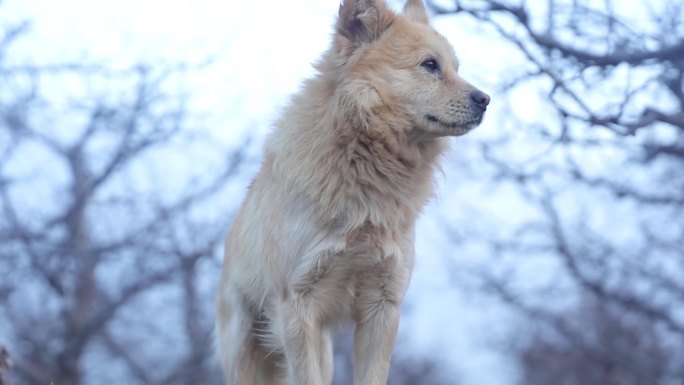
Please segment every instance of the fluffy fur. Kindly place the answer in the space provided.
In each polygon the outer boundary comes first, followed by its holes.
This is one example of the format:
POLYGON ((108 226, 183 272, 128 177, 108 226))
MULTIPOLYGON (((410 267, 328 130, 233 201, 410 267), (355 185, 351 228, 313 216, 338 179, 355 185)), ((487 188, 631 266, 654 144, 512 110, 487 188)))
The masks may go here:
POLYGON ((229 384, 240 385, 266 384, 321 385, 331 383, 333 368, 331 335, 338 320, 351 319, 355 324, 354 385, 385 385, 399 320, 400 306, 411 275, 414 259, 414 226, 416 218, 433 190, 433 176, 439 155, 447 149, 447 137, 465 134, 480 122, 490 98, 458 77, 458 62, 449 43, 429 26, 427 12, 421 0, 409 0, 401 14, 394 14, 382 0, 346 0, 342 3, 332 45, 317 65, 318 75, 306 82, 285 111, 265 147, 265 159, 227 238, 224 266, 218 295, 217 334, 223 369, 229 384))

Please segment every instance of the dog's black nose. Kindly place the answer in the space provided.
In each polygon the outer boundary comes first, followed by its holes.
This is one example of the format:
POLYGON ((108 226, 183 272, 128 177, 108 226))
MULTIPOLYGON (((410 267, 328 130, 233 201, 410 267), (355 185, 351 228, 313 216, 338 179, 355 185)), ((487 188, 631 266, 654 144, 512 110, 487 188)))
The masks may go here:
POLYGON ((490 101, 490 97, 488 95, 481 91, 477 90, 470 92, 470 97, 480 109, 485 110, 490 101))

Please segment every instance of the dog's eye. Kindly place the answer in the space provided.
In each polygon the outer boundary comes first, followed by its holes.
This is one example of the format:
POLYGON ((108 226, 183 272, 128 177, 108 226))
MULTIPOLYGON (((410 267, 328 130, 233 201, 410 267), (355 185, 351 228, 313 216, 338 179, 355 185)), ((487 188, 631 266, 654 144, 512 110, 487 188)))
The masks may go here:
POLYGON ((439 71, 439 65, 435 59, 429 59, 420 64, 422 65, 421 66, 425 68, 429 71, 433 73, 435 73, 439 71))

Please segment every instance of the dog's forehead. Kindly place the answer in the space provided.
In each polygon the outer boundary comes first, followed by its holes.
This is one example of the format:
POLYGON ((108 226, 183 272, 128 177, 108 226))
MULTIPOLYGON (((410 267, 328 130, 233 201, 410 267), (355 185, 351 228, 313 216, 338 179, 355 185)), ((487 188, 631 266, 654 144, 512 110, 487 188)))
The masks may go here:
POLYGON ((412 36, 415 38, 419 38, 425 41, 438 41, 449 46, 449 42, 446 38, 430 25, 416 22, 409 20, 404 17, 399 16, 392 25, 391 30, 398 30, 400 35, 405 36, 412 36))
POLYGON ((433 38, 435 42, 435 44, 439 45, 442 50, 447 51, 455 56, 455 52, 453 47, 452 45, 448 40, 448 39, 441 34, 435 30, 431 28, 431 30, 433 34, 433 38))
POLYGON ((385 60, 401 58, 401 65, 406 66, 412 66, 417 64, 421 61, 427 60, 431 58, 437 59, 446 68, 451 68, 458 69, 459 63, 452 46, 445 37, 429 25, 414 22, 402 18, 398 18, 388 32, 383 37, 379 43, 385 49, 365 51, 372 54, 369 56, 375 58, 381 57, 385 60), (392 52, 392 54, 386 55, 388 52, 392 52))
POLYGON ((423 41, 433 49, 437 55, 442 56, 442 59, 453 61, 454 65, 458 66, 458 59, 456 56, 455 51, 453 47, 446 37, 441 34, 430 26, 421 31, 423 41))

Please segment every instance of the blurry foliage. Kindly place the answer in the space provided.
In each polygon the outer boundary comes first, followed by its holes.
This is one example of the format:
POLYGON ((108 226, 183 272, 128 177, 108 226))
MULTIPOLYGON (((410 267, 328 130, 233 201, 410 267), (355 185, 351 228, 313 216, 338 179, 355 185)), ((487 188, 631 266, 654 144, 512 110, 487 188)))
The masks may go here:
POLYGON ((171 85, 186 71, 193 70, 183 65, 136 65, 117 71, 106 66, 68 63, 36 63, 13 56, 13 47, 26 33, 28 24, 4 25, 0 31, 0 278, 0 337, 11 353, 13 381, 6 378, 3 363, 0 376, 13 385, 66 385, 114 383, 137 384, 220 384, 221 378, 213 358, 212 339, 213 284, 219 264, 218 249, 230 216, 229 207, 216 199, 237 174, 244 157, 242 151, 228 151, 189 131, 193 122, 185 108, 185 97, 171 85), (222 154, 214 164, 194 156, 197 152, 222 154))
POLYGON ((539 325, 513 351, 523 369, 523 378, 521 382, 527 385, 557 384, 562 385, 607 384, 631 385, 652 384, 676 384, 679 377, 671 375, 681 369, 676 367, 683 357, 660 335, 657 325, 643 318, 629 314, 608 302, 589 296, 577 307, 564 314, 565 318, 556 320, 554 324, 539 325))
MULTIPOLYGON (((674 384, 684 378, 684 144, 684 4, 680 1, 645 2, 589 1, 462 1, 428 1, 434 12, 460 20, 471 19, 484 30, 496 33, 512 56, 492 100, 506 112, 498 122, 496 138, 480 144, 478 179, 488 170, 491 184, 507 190, 511 204, 517 204, 518 219, 504 213, 507 220, 471 229, 452 228, 453 243, 460 245, 476 245, 491 255, 490 265, 473 269, 480 287, 523 315, 537 330, 516 354, 521 367, 523 384, 674 384), (530 116, 530 104, 536 112, 530 116)), ((487 218, 487 213, 472 218, 487 218)))

